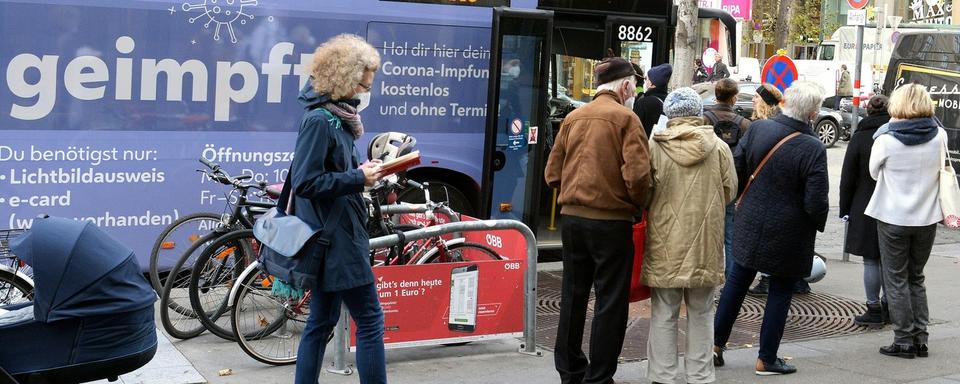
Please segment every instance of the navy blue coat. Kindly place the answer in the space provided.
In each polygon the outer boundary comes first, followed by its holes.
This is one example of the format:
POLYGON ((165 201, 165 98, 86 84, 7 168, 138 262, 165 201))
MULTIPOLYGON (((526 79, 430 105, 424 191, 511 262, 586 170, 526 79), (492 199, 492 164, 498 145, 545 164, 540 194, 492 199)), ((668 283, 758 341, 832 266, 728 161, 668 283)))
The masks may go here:
POLYGON ((359 169, 359 158, 351 130, 337 117, 319 106, 330 100, 328 95, 316 95, 309 82, 301 91, 299 100, 306 110, 301 122, 289 181, 292 185, 295 215, 317 229, 326 225, 336 226, 331 236, 329 247, 325 250, 318 246, 312 257, 323 258, 318 273, 318 288, 322 291, 339 291, 374 283, 374 277, 369 263, 368 236, 366 229, 366 207, 361 195, 365 181, 364 173, 359 169), (342 207, 341 216, 334 223, 330 216, 337 205, 342 207))
POLYGON ((774 145, 790 133, 798 131, 803 134, 785 143, 769 160, 753 182, 736 213, 734 223, 733 254, 739 264, 776 276, 801 278, 808 276, 812 265, 816 232, 823 231, 828 213, 828 180, 826 150, 808 124, 779 114, 768 120, 761 120, 753 123, 734 151, 734 159, 741 191, 760 162, 774 145))

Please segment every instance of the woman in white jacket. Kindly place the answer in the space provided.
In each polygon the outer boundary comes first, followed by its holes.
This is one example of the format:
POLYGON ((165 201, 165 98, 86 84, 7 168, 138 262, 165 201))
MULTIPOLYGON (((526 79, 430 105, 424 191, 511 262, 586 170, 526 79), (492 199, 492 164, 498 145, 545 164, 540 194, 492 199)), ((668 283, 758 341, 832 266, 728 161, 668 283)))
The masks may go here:
POLYGON ((878 182, 864 214, 877 219, 884 289, 888 298, 890 317, 894 327, 894 343, 879 349, 881 354, 904 358, 925 357, 929 354, 927 346, 929 315, 925 290, 923 269, 929 257, 936 233, 936 224, 943 219, 939 199, 939 172, 946 141, 946 133, 934 120, 934 106, 930 96, 923 86, 910 83, 895 90, 890 99, 889 113, 892 120, 877 131, 869 163, 870 174, 878 182))

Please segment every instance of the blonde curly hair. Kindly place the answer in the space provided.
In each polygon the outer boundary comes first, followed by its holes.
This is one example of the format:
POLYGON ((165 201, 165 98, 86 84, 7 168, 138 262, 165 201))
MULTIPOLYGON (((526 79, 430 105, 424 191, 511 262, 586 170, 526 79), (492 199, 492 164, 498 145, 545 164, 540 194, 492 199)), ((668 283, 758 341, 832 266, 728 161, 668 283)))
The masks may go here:
POLYGON ((314 54, 311 72, 313 90, 319 94, 329 94, 332 100, 340 100, 354 95, 358 86, 361 82, 366 71, 378 71, 380 64, 380 57, 376 49, 359 36, 351 34, 342 34, 332 38, 318 47, 314 54))

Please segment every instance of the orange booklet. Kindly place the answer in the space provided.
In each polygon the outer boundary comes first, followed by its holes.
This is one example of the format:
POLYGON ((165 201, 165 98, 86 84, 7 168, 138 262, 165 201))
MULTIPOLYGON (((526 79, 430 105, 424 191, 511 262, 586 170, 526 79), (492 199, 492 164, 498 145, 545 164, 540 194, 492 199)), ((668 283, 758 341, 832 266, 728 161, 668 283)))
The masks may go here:
POLYGON ((381 176, 388 176, 403 171, 420 164, 420 155, 419 151, 415 151, 399 157, 390 161, 383 163, 380 168, 381 176))

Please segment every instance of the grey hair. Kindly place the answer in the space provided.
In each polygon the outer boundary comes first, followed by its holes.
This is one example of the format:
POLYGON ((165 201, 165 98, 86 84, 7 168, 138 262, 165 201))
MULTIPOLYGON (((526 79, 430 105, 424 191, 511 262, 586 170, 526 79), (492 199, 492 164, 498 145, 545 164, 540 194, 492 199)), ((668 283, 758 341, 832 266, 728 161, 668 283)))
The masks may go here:
POLYGON ((819 84, 806 80, 800 80, 792 83, 790 87, 785 90, 784 95, 784 104, 782 108, 783 114, 791 118, 802 121, 808 121, 810 116, 818 111, 823 103, 825 90, 819 84))
POLYGON ((610 82, 599 85, 596 89, 597 92, 604 91, 604 90, 616 92, 624 83, 628 82, 633 81, 634 88, 636 87, 635 76, 631 75, 610 82))

